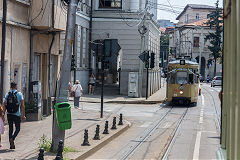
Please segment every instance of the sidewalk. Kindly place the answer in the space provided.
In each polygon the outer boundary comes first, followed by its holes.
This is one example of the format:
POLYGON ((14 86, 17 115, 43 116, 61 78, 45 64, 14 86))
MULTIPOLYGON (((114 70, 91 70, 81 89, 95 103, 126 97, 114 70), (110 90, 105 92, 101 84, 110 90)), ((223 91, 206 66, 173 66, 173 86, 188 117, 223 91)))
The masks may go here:
MULTIPOLYGON (((110 130, 112 123, 113 116, 117 116, 119 115, 113 115, 110 113, 106 112, 103 119, 99 119, 99 112, 95 111, 87 111, 79 109, 72 108, 72 128, 66 131, 65 138, 65 145, 75 151, 64 154, 64 158, 70 159, 74 159, 80 156, 86 156, 95 149, 100 146, 107 142, 108 139, 115 138, 112 136, 117 136, 126 130, 129 126, 125 120, 124 126, 118 126, 117 125, 118 129, 113 131, 110 130), (83 142, 84 130, 89 129, 89 141, 92 146, 86 147, 80 146, 83 142), (92 142, 94 141, 92 139, 95 133, 96 124, 100 124, 100 132, 101 140, 92 142), (110 134, 105 136, 106 135, 101 134, 104 127, 105 120, 109 120, 109 130, 110 134)), ((3 147, 0 150, 0 160, 13 159, 37 159, 39 151, 38 144, 40 139, 44 134, 49 140, 52 136, 52 115, 40 121, 28 122, 23 122, 21 125, 21 130, 18 136, 15 141, 16 150, 9 150, 8 133, 8 125, 5 126, 5 132, 2 136, 2 143, 3 147)), ((45 154, 44 158, 53 160, 56 156, 56 154, 44 153, 45 154)), ((119 118, 117 117, 117 124, 119 118)))
MULTIPOLYGON (((121 95, 104 96, 104 103, 112 103, 129 104, 152 104, 161 103, 165 101, 166 95, 166 84, 160 88, 157 92, 152 95, 146 100, 146 98, 145 97, 141 98, 133 98, 121 95)), ((101 101, 101 95, 90 95, 86 94, 88 95, 83 95, 80 99, 81 102, 94 103, 100 103, 101 101)), ((73 99, 74 98, 70 97, 69 101, 73 101, 73 99)))

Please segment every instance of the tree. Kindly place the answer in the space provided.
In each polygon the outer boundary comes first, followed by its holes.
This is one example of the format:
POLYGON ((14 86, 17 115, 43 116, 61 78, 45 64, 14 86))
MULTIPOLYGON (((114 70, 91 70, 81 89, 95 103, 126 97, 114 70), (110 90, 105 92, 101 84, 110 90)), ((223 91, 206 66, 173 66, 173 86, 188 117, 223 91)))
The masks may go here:
POLYGON ((219 3, 219 0, 217 0, 216 5, 216 9, 212 12, 209 15, 209 19, 206 23, 212 30, 212 27, 215 31, 210 33, 205 37, 205 41, 209 40, 211 45, 207 48, 212 52, 212 56, 213 56, 215 62, 214 65, 214 76, 216 76, 216 62, 218 58, 222 59, 222 33, 223 29, 222 27, 223 21, 222 12, 222 8, 220 8, 218 7, 219 3))

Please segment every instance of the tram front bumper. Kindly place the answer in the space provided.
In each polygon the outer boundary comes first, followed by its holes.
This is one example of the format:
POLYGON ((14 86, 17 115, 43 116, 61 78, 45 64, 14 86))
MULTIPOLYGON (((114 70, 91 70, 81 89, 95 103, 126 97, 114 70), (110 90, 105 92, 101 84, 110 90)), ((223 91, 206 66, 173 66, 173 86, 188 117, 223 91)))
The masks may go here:
POLYGON ((173 102, 181 104, 187 104, 191 102, 191 98, 189 97, 174 97, 172 98, 172 102, 173 102))

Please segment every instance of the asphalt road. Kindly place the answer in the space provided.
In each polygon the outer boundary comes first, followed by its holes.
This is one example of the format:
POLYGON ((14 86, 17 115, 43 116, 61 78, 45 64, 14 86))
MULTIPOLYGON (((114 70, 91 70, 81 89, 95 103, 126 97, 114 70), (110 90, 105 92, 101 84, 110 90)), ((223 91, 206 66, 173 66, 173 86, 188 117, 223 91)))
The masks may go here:
MULTIPOLYGON (((179 106, 174 106, 173 108, 164 104, 152 105, 132 105, 110 104, 104 105, 104 110, 108 112, 122 113, 125 118, 133 124, 130 129, 108 144, 90 157, 87 159, 121 159, 119 160, 128 159, 164 159, 217 159, 216 154, 220 141, 220 131, 219 126, 221 111, 220 106, 220 102, 218 98, 218 93, 221 88, 217 87, 212 88, 209 84, 202 84, 202 95, 199 97, 197 107, 179 106)), ((99 104, 93 104, 91 105, 82 103, 83 108, 85 104, 87 110, 99 110, 99 104)))

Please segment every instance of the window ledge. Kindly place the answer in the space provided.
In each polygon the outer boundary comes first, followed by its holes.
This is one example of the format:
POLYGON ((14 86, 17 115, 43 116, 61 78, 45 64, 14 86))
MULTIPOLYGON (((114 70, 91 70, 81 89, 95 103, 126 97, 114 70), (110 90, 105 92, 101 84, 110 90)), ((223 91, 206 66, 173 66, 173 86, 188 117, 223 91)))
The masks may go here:
POLYGON ((120 8, 99 8, 94 11, 116 11, 117 10, 122 11, 124 9, 120 8))
POLYGON ((30 2, 27 0, 14 0, 17 2, 25 5, 30 6, 30 2))

